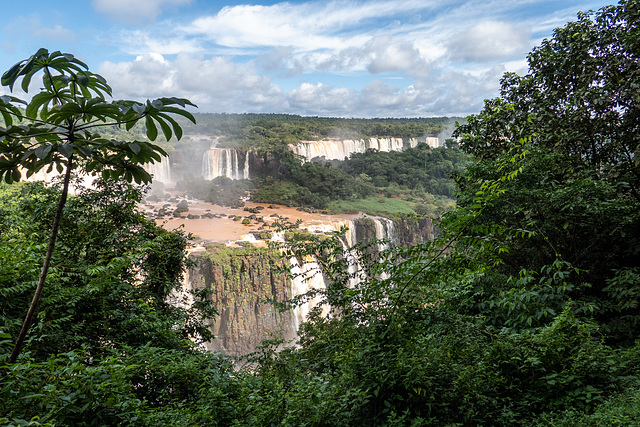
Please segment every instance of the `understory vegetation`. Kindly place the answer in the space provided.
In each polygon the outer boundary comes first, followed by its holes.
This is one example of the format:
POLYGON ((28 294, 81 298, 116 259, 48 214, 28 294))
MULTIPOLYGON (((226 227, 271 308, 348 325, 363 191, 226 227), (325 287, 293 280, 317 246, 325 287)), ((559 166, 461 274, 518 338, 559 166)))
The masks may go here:
MULTIPOLYGON (((186 295, 180 292, 188 236, 163 230, 139 214, 135 206, 142 196, 141 188, 105 175, 96 188, 68 198, 46 286, 22 353, 14 363, 9 361, 12 346, 36 285, 61 189, 34 184, 1 184, 0 208, 0 422, 4 425, 61 425, 418 426, 624 426, 640 424, 640 103, 640 1, 622 0, 619 5, 580 15, 530 53, 528 75, 505 74, 499 98, 486 101, 484 109, 457 128, 458 148, 473 158, 463 170, 456 170, 456 206, 441 215, 436 239, 409 247, 393 247, 379 253, 361 245, 345 251, 338 236, 291 238, 282 249, 301 260, 314 254, 326 277, 327 288, 296 299, 320 297, 332 308, 330 317, 315 309, 301 328, 297 344, 281 350, 281 340, 265 341, 255 353, 245 356, 246 368, 235 369, 231 358, 201 350, 197 344, 210 338, 205 320, 213 316, 206 291, 186 295)), ((379 153, 366 153, 355 160, 381 163, 378 173, 366 172, 358 162, 344 167, 299 165, 299 174, 322 174, 329 182, 343 173, 373 187, 386 178, 417 191, 421 176, 396 177, 379 153)), ((393 163, 410 163, 399 154, 393 163)))

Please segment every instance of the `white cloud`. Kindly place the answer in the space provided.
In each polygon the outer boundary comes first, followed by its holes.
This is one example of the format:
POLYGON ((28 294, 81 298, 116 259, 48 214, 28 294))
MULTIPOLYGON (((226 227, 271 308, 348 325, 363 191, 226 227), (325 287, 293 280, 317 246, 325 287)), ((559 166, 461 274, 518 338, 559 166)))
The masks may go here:
POLYGON ((425 65, 418 50, 414 48, 411 44, 402 42, 398 43, 393 42, 389 36, 379 36, 372 39, 365 45, 365 49, 369 52, 370 60, 367 69, 374 74, 397 71, 410 71, 425 65))
POLYGON ((450 50, 450 54, 453 59, 460 59, 470 61, 485 61, 494 60, 502 58, 511 58, 517 55, 524 55, 527 51, 529 47, 530 34, 531 32, 529 28, 515 25, 510 23, 493 21, 483 21, 476 24, 471 28, 460 33, 451 40, 448 46, 450 50))
POLYGON ((140 30, 132 31, 121 31, 119 35, 119 39, 122 44, 122 49, 129 54, 138 55, 141 53, 155 52, 164 55, 172 55, 182 53, 192 53, 201 52, 202 48, 192 40, 188 40, 180 35, 170 33, 157 36, 152 36, 147 32, 140 30))
MULTIPOLYGON (((279 2, 268 5, 248 4, 224 7, 218 12, 175 25, 164 22, 127 31, 104 33, 126 53, 139 56, 135 61, 102 64, 101 71, 125 97, 152 97, 170 94, 189 98, 201 106, 201 111, 253 112, 266 111, 318 115, 363 116, 401 116, 465 114, 480 110, 483 99, 498 95, 500 77, 504 71, 527 72, 526 55, 548 24, 571 10, 577 2, 591 2, 600 0, 566 0, 572 4, 545 14, 546 0, 368 0, 332 0, 328 1, 279 2), (276 77, 286 88, 295 88, 287 91, 273 82, 276 77), (541 13, 530 13, 539 6, 541 13)), ((94 7, 125 20, 131 14, 149 20, 157 18, 165 8, 186 4, 189 0, 140 0, 135 3, 123 0, 94 0, 94 7)))
POLYGON ((77 39, 75 32, 58 24, 52 27, 48 27, 44 25, 40 16, 36 14, 32 14, 27 17, 19 16, 5 26, 4 32, 8 37, 13 38, 27 31, 30 37, 41 39, 47 42, 52 41, 73 41, 77 39))
POLYGON ((269 77, 259 76, 250 64, 235 64, 229 58, 215 57, 208 59, 197 58, 187 55, 180 55, 173 61, 169 61, 159 54, 140 55, 135 61, 117 63, 105 62, 99 66, 99 73, 106 78, 113 89, 114 97, 140 100, 165 96, 185 97, 201 107, 202 111, 232 112, 259 111, 266 109, 276 109, 284 103, 281 89, 272 83, 269 77))
POLYGON ((118 63, 106 62, 100 65, 99 70, 99 74, 103 75, 112 87, 115 98, 132 98, 136 99, 147 98, 154 98, 166 95, 167 91, 175 90, 175 86, 173 82, 174 71, 171 63, 158 54, 139 55, 133 62, 124 62, 118 63))
POLYGON ((431 98, 430 111, 436 115, 466 115, 472 112, 477 112, 481 110, 485 99, 497 96, 500 85, 499 81, 505 71, 504 66, 496 65, 483 70, 472 73, 455 70, 445 72, 432 82, 438 93, 431 98))
POLYGON ((304 114, 323 115, 327 114, 340 116, 351 115, 355 115, 355 94, 352 90, 345 88, 338 88, 320 83, 315 84, 307 83, 303 83, 297 88, 292 90, 287 94, 288 106, 290 110, 296 112, 304 114))
POLYGON ((56 25, 52 28, 35 28, 31 30, 31 34, 35 37, 39 37, 48 40, 54 40, 58 41, 61 40, 66 41, 71 40, 75 40, 76 36, 74 32, 68 29, 64 28, 60 25, 56 25))
POLYGON ((174 7, 189 4, 192 0, 93 0, 92 5, 97 12, 105 14, 117 20, 126 24, 136 24, 153 21, 160 15, 165 7, 174 7))
MULTIPOLYGON (((375 116, 384 115, 384 111, 392 111, 400 113, 402 115, 407 115, 408 110, 412 109, 414 102, 419 95, 413 86, 410 86, 404 91, 386 84, 381 81, 376 80, 365 87, 361 92, 359 99, 360 109, 364 109, 371 116, 375 116)), ((414 113, 409 115, 416 115, 414 113)))
POLYGON ((187 33, 204 36, 220 45, 234 47, 293 46, 298 50, 307 51, 319 49, 335 49, 361 44, 371 37, 361 32, 345 33, 352 30, 365 21, 388 17, 394 14, 405 13, 409 11, 429 9, 429 4, 419 0, 356 2, 342 0, 327 2, 308 2, 299 4, 285 3, 277 3, 270 6, 254 5, 226 6, 217 15, 199 18, 180 30, 187 33))

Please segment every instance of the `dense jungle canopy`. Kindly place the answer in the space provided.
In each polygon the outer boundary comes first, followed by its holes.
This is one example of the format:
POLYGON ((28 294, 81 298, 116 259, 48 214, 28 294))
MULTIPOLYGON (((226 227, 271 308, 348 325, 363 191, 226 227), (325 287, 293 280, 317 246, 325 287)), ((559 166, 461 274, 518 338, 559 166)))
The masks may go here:
MULTIPOLYGON (((142 197, 139 189, 117 179, 127 168, 104 174, 99 188, 68 198, 39 310, 19 359, 9 364, 9 354, 37 282, 61 189, 34 184, 3 184, 0 202, 0 421, 5 425, 113 425, 460 426, 464 425, 513 426, 640 425, 640 151, 640 1, 624 0, 617 5, 580 15, 530 53, 528 75, 505 74, 499 98, 486 101, 484 109, 456 129, 462 151, 472 156, 471 163, 455 175, 457 204, 440 217, 438 238, 413 247, 395 247, 379 255, 362 246, 351 249, 361 262, 359 274, 352 271, 337 239, 305 239, 287 249, 301 257, 315 254, 330 284, 320 295, 333 307, 329 318, 315 310, 301 330, 298 345, 276 352, 279 340, 269 341, 248 358, 248 367, 235 370, 229 357, 201 351, 195 343, 209 338, 204 323, 209 313, 206 293, 194 295, 191 304, 170 304, 168 298, 180 285, 187 239, 181 233, 164 231, 140 216, 134 202, 142 197), (361 275, 354 286, 352 274, 361 275)), ((11 149, 11 129, 2 128, 1 153, 11 149)), ((128 162, 139 147, 127 145, 128 162)), ((3 97, 0 107, 15 112, 6 104, 14 101, 3 97)), ((357 155, 350 168, 360 174, 357 155)), ((63 147, 59 161, 71 158, 63 147)), ((374 162, 377 152, 362 156, 374 162)), ((47 157, 41 151, 34 163, 47 157)))

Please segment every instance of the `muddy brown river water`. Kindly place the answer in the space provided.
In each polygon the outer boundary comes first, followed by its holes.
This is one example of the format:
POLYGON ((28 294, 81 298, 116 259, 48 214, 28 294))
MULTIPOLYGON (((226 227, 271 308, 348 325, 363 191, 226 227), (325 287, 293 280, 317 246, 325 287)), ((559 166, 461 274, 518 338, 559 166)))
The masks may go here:
MULTIPOLYGON (((186 232, 194 235, 196 242, 201 244, 210 242, 225 243, 247 240, 259 245, 265 242, 254 242, 250 235, 257 232, 271 230, 263 224, 270 224, 277 219, 274 214, 286 218, 292 222, 302 220, 301 228, 334 224, 339 222, 357 218, 362 215, 329 215, 317 213, 309 213, 297 210, 298 208, 247 201, 243 208, 233 208, 210 204, 201 200, 187 199, 189 210, 183 213, 181 218, 175 218, 170 215, 176 207, 177 203, 171 203, 171 207, 166 210, 170 213, 163 219, 156 219, 156 223, 166 229, 171 230, 182 227, 186 232), (264 223, 254 220, 248 225, 242 224, 242 221, 233 221, 234 216, 245 218, 252 215, 263 218, 264 223), (245 208, 256 208, 260 206, 264 208, 255 215, 243 209, 245 208), (207 213, 223 216, 219 218, 202 218, 207 213), (187 214, 199 215, 200 218, 192 219, 187 218, 187 214)), ((170 202, 162 201, 153 203, 147 202, 143 203, 144 212, 152 213, 153 208, 158 209, 170 202)), ((171 192, 170 194, 180 200, 186 199, 179 193, 171 192)))

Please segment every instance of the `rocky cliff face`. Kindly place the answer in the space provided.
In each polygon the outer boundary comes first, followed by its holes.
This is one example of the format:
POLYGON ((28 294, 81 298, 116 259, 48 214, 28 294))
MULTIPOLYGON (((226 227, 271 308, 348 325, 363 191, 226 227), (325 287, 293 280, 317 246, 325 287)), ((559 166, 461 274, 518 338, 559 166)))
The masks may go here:
POLYGON ((413 246, 420 243, 432 240, 437 231, 437 230, 431 218, 415 219, 409 219, 405 217, 401 217, 394 220, 395 231, 397 244, 400 244, 404 246, 413 246))
POLYGON ((432 239, 434 235, 435 231, 432 220, 428 218, 418 220, 402 217, 393 219, 365 217, 350 221, 349 227, 352 228, 350 237, 351 243, 364 241, 366 243, 374 239, 387 239, 389 243, 378 249, 384 249, 390 245, 412 246, 432 239))
POLYGON ((291 297, 291 283, 286 274, 277 272, 283 263, 273 252, 263 248, 227 248, 221 246, 209 248, 209 252, 195 253, 191 257, 197 264, 188 271, 187 288, 206 288, 212 291, 212 300, 220 315, 215 320, 213 329, 216 339, 206 347, 210 350, 232 355, 242 355, 254 350, 261 340, 275 338, 294 339, 296 330, 292 328, 292 312, 279 312, 274 305, 266 302, 274 300, 281 303, 291 297))
MULTIPOLYGON (((208 349, 232 355, 243 355, 255 350, 262 340, 274 338, 294 339, 298 328, 310 307, 301 306, 294 311, 282 312, 266 301, 283 302, 314 287, 323 289, 324 285, 322 274, 310 275, 306 278, 298 277, 293 281, 281 270, 284 262, 290 262, 280 258, 277 252, 271 249, 254 247, 232 248, 221 245, 210 245, 205 252, 193 253, 192 258, 196 264, 188 273, 186 288, 209 289, 212 293, 211 298, 219 314, 213 327, 215 340, 208 345, 208 349)), ((380 250, 392 245, 413 245, 432 238, 434 231, 431 219, 411 220, 403 218, 393 220, 382 218, 363 217, 354 220, 334 224, 334 230, 345 224, 350 228, 345 237, 345 244, 350 246, 358 242, 368 243, 373 239, 387 239, 391 243, 374 246, 372 250, 380 250)), ((302 266, 291 260, 292 267, 305 270, 314 265, 311 259, 302 266)))

